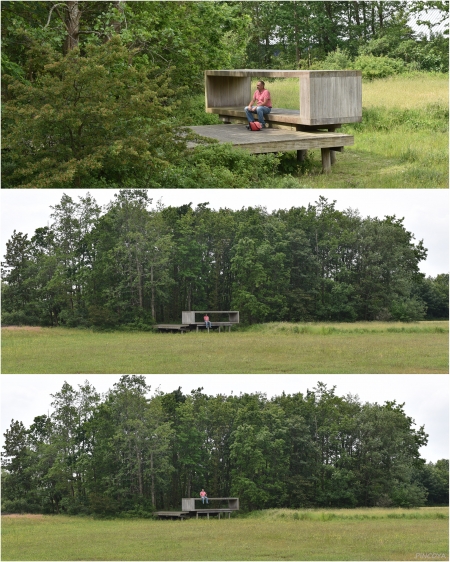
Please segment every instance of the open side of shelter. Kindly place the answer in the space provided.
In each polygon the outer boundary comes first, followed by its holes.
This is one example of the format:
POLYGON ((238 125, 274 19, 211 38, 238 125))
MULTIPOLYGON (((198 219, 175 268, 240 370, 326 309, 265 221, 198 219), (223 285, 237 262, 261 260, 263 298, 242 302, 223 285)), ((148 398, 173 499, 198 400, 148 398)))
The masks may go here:
POLYGON ((205 112, 218 114, 224 124, 247 123, 244 107, 247 106, 252 96, 251 79, 256 77, 281 78, 299 78, 299 111, 274 107, 265 117, 268 128, 254 134, 238 127, 225 131, 223 127, 213 125, 190 127, 197 134, 217 140, 222 143, 229 142, 253 153, 278 152, 296 150, 298 160, 304 160, 308 149, 320 148, 322 153, 322 165, 324 173, 329 173, 337 151, 342 152, 344 147, 354 144, 353 136, 335 132, 344 123, 360 122, 362 118, 362 71, 262 70, 241 69, 237 70, 205 70, 205 112))
POLYGON ((217 321, 211 320, 211 328, 217 328, 220 334, 222 328, 228 328, 229 332, 232 326, 239 323, 239 311, 222 311, 205 310, 201 311, 182 311, 182 324, 158 324, 154 326, 159 332, 178 332, 183 333, 194 330, 197 332, 204 329, 209 332, 210 328, 207 328, 203 319, 199 320, 198 315, 202 315, 206 314, 211 315, 215 315, 219 317, 227 317, 227 321, 219 320, 217 321))

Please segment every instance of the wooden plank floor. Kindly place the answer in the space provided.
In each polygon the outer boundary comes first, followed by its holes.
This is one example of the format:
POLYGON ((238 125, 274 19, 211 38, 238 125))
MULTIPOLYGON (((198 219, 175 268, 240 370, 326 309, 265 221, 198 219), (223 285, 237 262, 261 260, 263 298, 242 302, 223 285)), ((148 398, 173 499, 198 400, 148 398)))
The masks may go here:
MULTIPOLYGON (((320 131, 308 132, 299 132, 287 130, 267 128, 260 131, 250 131, 243 125, 225 124, 227 125, 217 125, 195 126, 190 127, 194 132, 202 136, 215 139, 222 143, 231 143, 253 153, 261 153, 282 152, 296 150, 305 150, 319 148, 330 148, 354 145, 354 136, 341 133, 320 131)), ((192 142, 189 146, 195 146, 192 142)))

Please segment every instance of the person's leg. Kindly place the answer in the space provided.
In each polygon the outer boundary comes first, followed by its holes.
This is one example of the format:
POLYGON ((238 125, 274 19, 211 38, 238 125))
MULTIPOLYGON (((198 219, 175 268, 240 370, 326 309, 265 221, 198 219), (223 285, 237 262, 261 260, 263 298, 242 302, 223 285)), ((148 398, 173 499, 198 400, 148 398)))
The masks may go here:
POLYGON ((259 106, 258 108, 257 106, 257 111, 258 119, 262 126, 265 126, 265 122, 264 115, 270 114, 271 108, 263 106, 259 106))
POLYGON ((254 119, 253 112, 252 112, 246 107, 244 107, 247 118, 249 122, 254 122, 254 119))

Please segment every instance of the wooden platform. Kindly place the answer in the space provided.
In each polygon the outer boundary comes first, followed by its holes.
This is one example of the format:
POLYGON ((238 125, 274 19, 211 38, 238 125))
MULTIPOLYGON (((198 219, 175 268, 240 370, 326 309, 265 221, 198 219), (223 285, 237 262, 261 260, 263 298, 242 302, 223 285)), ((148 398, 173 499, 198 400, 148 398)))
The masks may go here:
POLYGON ((158 331, 163 331, 176 332, 185 333, 189 328, 190 330, 189 325, 181 324, 158 324, 153 327, 156 329, 158 329, 158 331))
POLYGON ((160 518, 180 519, 184 519, 190 516, 189 512, 183 511, 159 511, 154 513, 160 518))
MULTIPOLYGON (((153 327, 161 332, 176 332, 183 333, 194 330, 198 332, 200 328, 201 329, 207 329, 204 322, 197 322, 189 325, 183 324, 158 324, 153 327)), ((218 328, 219 334, 222 328, 228 327, 228 331, 231 331, 231 326, 236 323, 228 322, 211 322, 211 328, 218 328)))
POLYGON ((260 131, 249 131, 244 125, 230 124, 227 125, 210 125, 189 127, 196 133, 202 136, 215 139, 221 143, 230 143, 234 146, 242 148, 254 154, 293 151, 297 151, 298 159, 303 159, 304 151, 320 148, 322 153, 322 165, 324 173, 330 173, 332 161, 331 151, 342 151, 344 146, 354 145, 354 136, 346 134, 326 131, 294 131, 271 128, 267 128, 260 131))

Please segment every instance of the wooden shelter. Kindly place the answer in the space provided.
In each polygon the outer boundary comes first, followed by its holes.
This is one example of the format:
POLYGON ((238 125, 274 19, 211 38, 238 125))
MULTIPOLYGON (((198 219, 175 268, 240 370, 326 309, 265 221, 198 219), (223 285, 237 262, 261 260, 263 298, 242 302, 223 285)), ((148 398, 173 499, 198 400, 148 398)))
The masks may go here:
POLYGON ((360 122, 362 118, 362 71, 267 70, 241 69, 237 70, 205 70, 205 109, 207 113, 216 113, 226 124, 247 122, 245 110, 252 96, 251 82, 252 78, 299 78, 299 111, 274 107, 265 118, 269 128, 257 133, 251 133, 240 127, 226 128, 214 125, 190 127, 193 131, 200 135, 215 139, 222 143, 231 143, 253 153, 263 153, 296 150, 298 160, 304 160, 308 149, 320 148, 322 155, 322 165, 324 173, 329 173, 335 160, 335 153, 343 151, 344 147, 354 144, 354 136, 335 132, 344 123, 360 122))
POLYGON ((205 516, 208 520, 211 515, 217 515, 220 520, 222 514, 223 515, 228 514, 229 519, 232 512, 239 510, 239 498, 233 497, 224 497, 220 498, 208 498, 208 504, 203 504, 209 507, 204 507, 196 508, 195 503, 203 500, 200 498, 182 498, 182 511, 159 511, 155 513, 159 518, 182 519, 195 516, 197 519, 201 516, 205 516), (212 507, 212 504, 216 504, 216 507, 212 507), (226 502, 226 507, 223 506, 224 502, 226 502))
POLYGON ((232 326, 239 323, 239 311, 214 311, 210 310, 206 311, 182 311, 182 324, 159 324, 155 325, 155 328, 162 332, 166 331, 185 333, 183 332, 194 330, 198 332, 201 329, 210 329, 205 327, 205 323, 203 319, 199 320, 197 315, 211 314, 218 315, 227 316, 229 320, 223 321, 211 321, 211 328, 218 328, 219 333, 222 329, 227 327, 229 332, 232 326))

